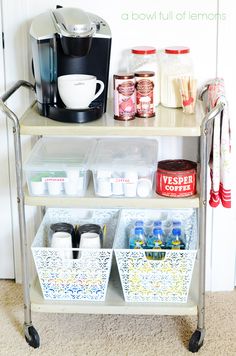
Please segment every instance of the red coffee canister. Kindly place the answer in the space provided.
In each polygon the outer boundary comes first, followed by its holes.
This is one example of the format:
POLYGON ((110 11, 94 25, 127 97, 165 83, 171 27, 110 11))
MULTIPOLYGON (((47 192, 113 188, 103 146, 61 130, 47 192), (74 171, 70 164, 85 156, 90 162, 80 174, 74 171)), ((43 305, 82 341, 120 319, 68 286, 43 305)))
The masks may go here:
POLYGON ((197 163, 187 160, 181 160, 177 159, 175 160, 164 160, 159 162, 158 164, 156 180, 156 190, 157 194, 164 196, 173 197, 184 197, 191 196, 196 194, 196 187, 197 167, 197 163))

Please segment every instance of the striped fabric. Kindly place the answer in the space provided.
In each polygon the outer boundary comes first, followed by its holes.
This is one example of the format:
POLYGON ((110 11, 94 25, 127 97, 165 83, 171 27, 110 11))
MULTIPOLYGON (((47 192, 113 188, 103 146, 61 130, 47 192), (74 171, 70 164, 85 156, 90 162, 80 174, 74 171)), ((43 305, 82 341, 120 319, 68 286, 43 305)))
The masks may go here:
POLYGON ((228 104, 225 95, 224 79, 217 78, 207 83, 208 87, 207 94, 207 110, 209 111, 222 101, 225 104, 224 109, 214 121, 212 142, 210 160, 211 183, 210 198, 209 202, 210 206, 216 208, 221 202, 224 208, 231 208, 231 184, 230 180, 231 176, 230 169, 230 120, 228 110, 228 104))

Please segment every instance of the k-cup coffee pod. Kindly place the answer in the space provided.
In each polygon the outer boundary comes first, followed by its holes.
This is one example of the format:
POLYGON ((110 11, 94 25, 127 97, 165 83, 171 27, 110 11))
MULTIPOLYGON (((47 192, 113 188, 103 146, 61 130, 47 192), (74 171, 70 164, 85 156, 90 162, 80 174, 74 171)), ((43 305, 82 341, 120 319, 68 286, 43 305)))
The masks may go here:
POLYGON ((124 194, 124 181, 123 174, 122 174, 118 172, 113 172, 115 173, 112 173, 111 181, 112 185, 112 195, 119 196, 125 195, 124 194))
POLYGON ((34 195, 38 196, 41 195, 46 195, 46 183, 37 181, 31 181, 30 184, 31 194, 34 195))
POLYGON ((59 182, 54 181, 50 181, 49 183, 48 181, 48 189, 49 195, 55 196, 56 195, 62 195, 64 187, 63 186, 63 182, 57 181, 59 182))
POLYGON ((126 197, 136 197, 137 193, 137 189, 138 175, 136 171, 128 171, 126 172, 125 173, 125 180, 124 189, 124 193, 126 197))
POLYGON ((152 181, 150 179, 146 178, 141 178, 138 180, 137 191, 137 195, 142 198, 149 197, 152 191, 152 181))
POLYGON ((196 185, 197 167, 197 163, 187 160, 181 160, 178 159, 174 160, 166 160, 158 162, 156 185, 156 190, 157 194, 164 196, 175 197, 184 197, 191 196, 196 194, 196 185))

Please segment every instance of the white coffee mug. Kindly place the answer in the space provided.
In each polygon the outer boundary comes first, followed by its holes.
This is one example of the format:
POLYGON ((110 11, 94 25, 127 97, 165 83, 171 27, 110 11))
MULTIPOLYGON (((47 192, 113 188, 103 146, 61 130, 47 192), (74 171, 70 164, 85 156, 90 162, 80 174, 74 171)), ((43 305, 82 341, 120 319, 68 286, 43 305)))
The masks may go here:
POLYGON ((69 75, 65 75, 58 77, 58 90, 61 98, 66 107, 72 109, 81 109, 88 108, 89 104, 99 96, 103 92, 104 88, 104 84, 101 80, 97 80, 95 76, 91 75, 79 74, 71 74, 69 75), (97 83, 101 86, 96 94, 96 87, 97 83))
POLYGON ((52 234, 51 247, 54 248, 58 248, 62 249, 60 256, 63 258, 70 259, 74 258, 72 256, 72 237, 70 233, 64 232, 56 232, 52 234))

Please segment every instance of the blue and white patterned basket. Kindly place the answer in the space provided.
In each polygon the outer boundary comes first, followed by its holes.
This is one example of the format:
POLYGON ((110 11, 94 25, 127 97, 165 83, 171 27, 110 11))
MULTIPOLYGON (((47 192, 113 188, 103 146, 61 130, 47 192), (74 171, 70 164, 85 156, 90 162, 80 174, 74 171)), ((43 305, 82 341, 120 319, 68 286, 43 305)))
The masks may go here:
POLYGON ((58 209, 50 208, 47 211, 36 235, 31 248, 44 298, 48 300, 70 300, 93 301, 105 301, 112 260, 112 246, 116 230, 119 213, 119 209, 97 209, 93 210, 83 209, 58 209), (81 251, 78 259, 67 259, 63 258, 62 249, 50 248, 48 240, 50 237, 50 225, 59 222, 65 222, 79 225, 87 223, 93 223, 101 225, 106 224, 106 238, 104 242, 104 248, 100 249, 71 249, 81 251))
POLYGON ((124 296, 126 302, 162 302, 183 303, 187 301, 196 255, 197 235, 197 214, 195 209, 161 210, 144 210, 129 209, 121 211, 114 244, 114 249, 124 296), (180 220, 185 228, 185 233, 188 249, 184 250, 162 250, 164 258, 160 260, 151 260, 147 258, 147 250, 142 249, 136 250, 128 249, 128 244, 127 229, 136 220, 141 220, 148 221, 157 219, 166 220, 180 220))

